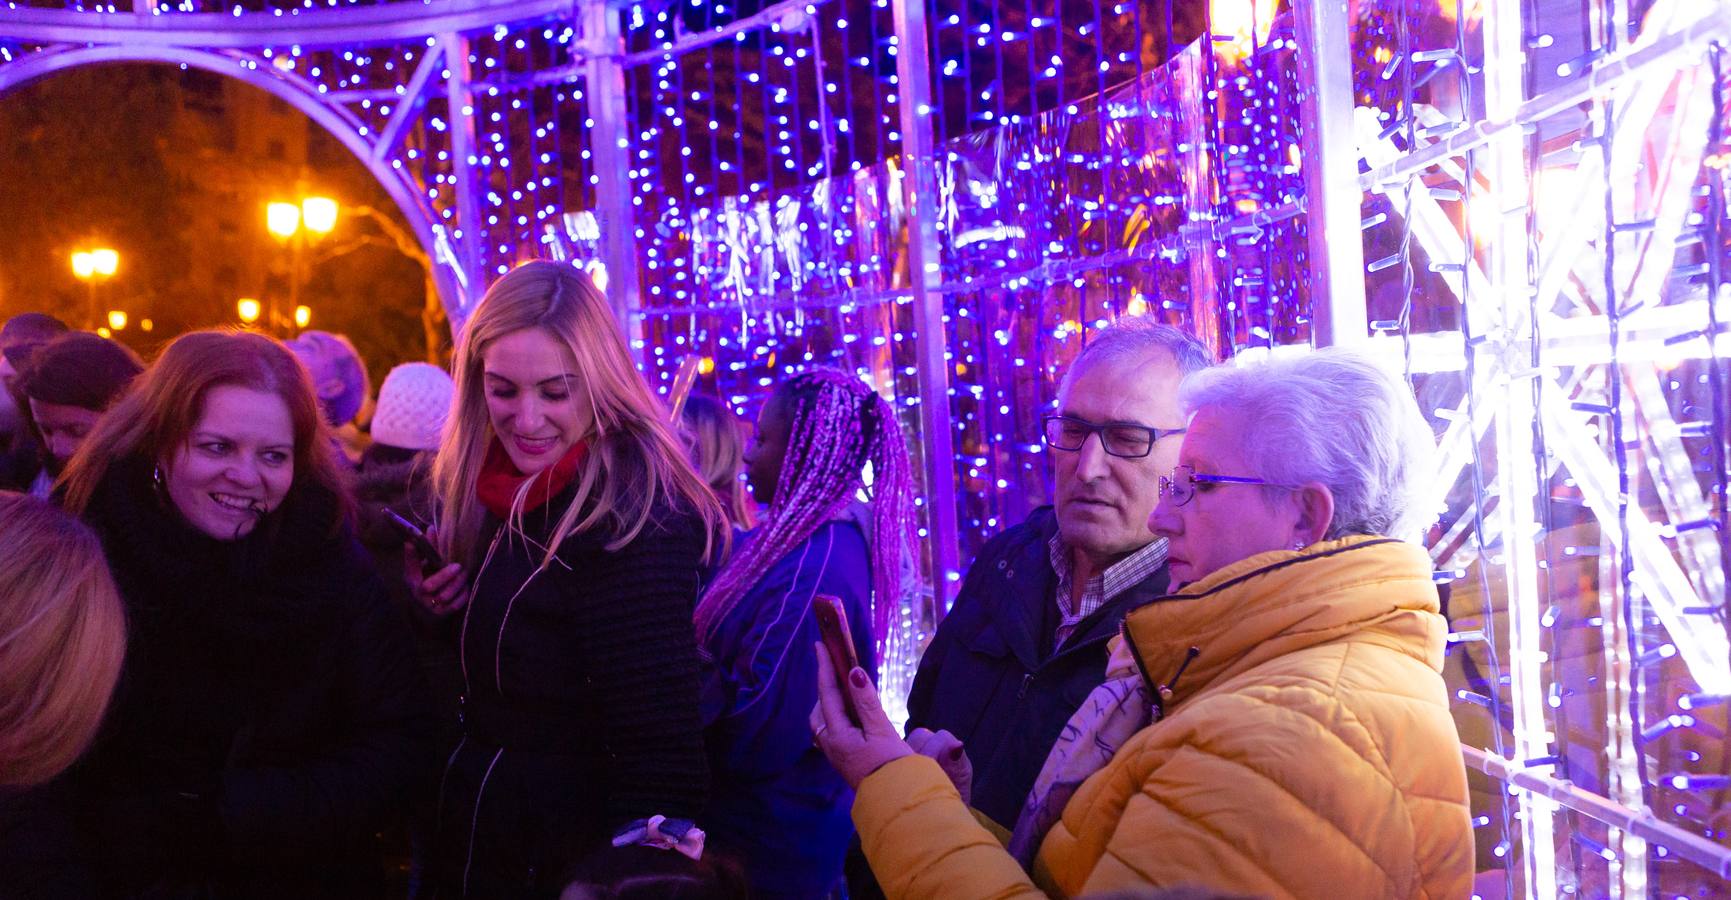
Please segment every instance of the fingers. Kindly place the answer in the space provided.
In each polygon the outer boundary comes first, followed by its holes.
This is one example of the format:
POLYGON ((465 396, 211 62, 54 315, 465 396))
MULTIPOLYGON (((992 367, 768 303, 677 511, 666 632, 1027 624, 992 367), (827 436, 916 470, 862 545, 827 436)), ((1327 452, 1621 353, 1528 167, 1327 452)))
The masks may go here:
POLYGON ((455 563, 450 564, 423 578, 418 571, 411 555, 406 560, 405 575, 416 598, 428 609, 436 615, 447 615, 463 608, 469 600, 462 565, 455 563))
POLYGON ((848 675, 846 688, 850 701, 860 720, 862 730, 869 735, 885 735, 900 740, 900 735, 883 710, 876 686, 863 668, 855 667, 848 675))
POLYGON ((925 728, 917 728, 909 733, 906 740, 910 747, 921 754, 943 762, 958 761, 963 758, 965 751, 962 742, 947 730, 940 731, 935 733, 925 728))

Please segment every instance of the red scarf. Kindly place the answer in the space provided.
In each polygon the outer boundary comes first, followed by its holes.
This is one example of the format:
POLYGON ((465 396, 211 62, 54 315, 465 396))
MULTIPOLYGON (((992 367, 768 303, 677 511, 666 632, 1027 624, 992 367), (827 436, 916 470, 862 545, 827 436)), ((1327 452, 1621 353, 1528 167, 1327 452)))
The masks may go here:
POLYGON ((541 507, 570 484, 586 454, 586 442, 579 441, 555 464, 534 475, 525 475, 511 461, 499 440, 495 439, 490 446, 477 482, 477 497, 496 518, 506 521, 509 517, 513 499, 526 480, 533 480, 522 509, 525 513, 541 507))

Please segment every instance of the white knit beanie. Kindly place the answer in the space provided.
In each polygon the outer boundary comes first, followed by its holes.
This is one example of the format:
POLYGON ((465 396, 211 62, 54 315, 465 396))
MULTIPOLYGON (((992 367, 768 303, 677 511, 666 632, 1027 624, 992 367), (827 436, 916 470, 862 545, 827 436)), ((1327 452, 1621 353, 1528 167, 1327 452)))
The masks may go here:
POLYGON ((420 450, 436 449, 451 405, 454 389, 452 378, 442 368, 422 362, 400 364, 390 371, 381 386, 371 426, 372 439, 377 443, 405 449, 420 450))

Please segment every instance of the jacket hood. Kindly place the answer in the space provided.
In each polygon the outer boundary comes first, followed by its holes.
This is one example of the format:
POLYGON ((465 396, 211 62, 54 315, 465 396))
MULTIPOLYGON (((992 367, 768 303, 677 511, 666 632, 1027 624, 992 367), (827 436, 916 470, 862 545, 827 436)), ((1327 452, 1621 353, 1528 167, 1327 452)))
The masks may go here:
POLYGON ((1127 615, 1124 628, 1155 687, 1170 687, 1166 711, 1215 683, 1283 655, 1346 638, 1382 646, 1416 659, 1440 673, 1448 626, 1441 616, 1428 553, 1415 544, 1379 536, 1355 536, 1315 544, 1298 551, 1273 551, 1246 558, 1127 615), (1184 665, 1192 646, 1198 654, 1184 665))

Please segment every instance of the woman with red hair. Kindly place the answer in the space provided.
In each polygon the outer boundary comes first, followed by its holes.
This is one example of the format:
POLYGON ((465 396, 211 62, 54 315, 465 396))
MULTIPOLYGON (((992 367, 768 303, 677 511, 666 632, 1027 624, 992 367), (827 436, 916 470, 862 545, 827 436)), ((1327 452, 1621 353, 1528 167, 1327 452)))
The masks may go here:
POLYGON ((286 347, 260 334, 206 331, 180 336, 102 419, 71 461, 63 484, 67 506, 98 532, 127 608, 131 650, 111 717, 77 780, 89 843, 109 890, 128 896, 347 896, 378 894, 384 876, 376 834, 407 802, 408 791, 430 762, 430 718, 405 623, 393 614, 369 559, 352 534, 349 500, 307 374, 286 347))

